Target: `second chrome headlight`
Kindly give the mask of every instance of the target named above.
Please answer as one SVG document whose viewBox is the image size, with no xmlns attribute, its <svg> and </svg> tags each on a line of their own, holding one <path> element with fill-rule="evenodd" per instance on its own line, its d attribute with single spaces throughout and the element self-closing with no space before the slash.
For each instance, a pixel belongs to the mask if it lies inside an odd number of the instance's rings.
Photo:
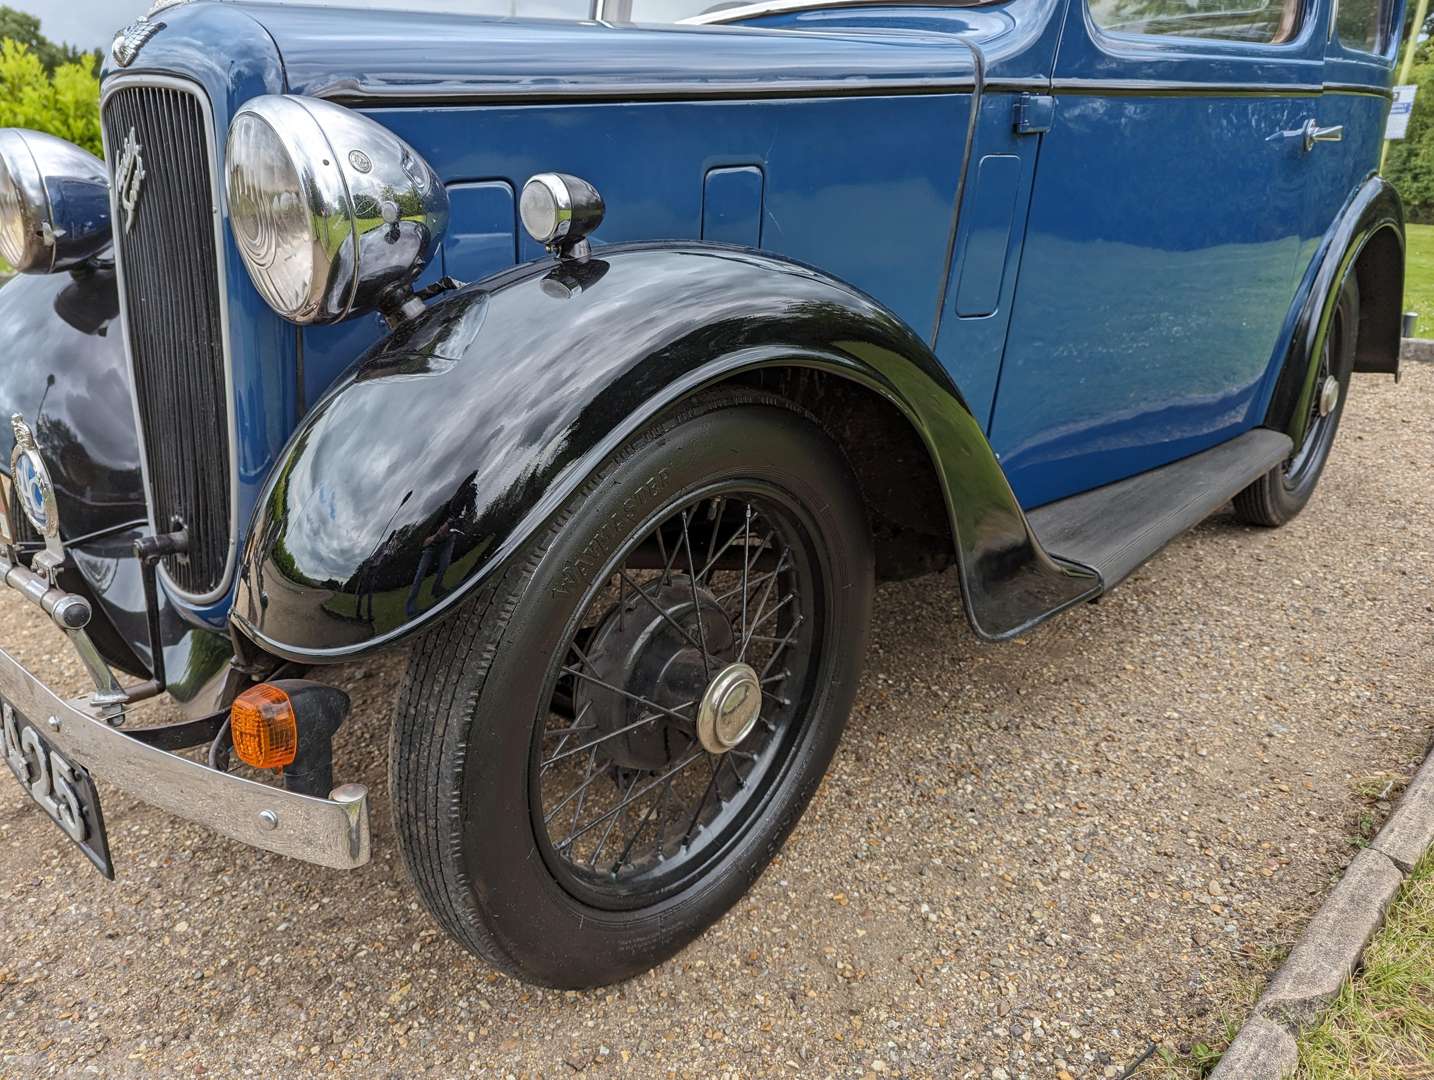
<svg viewBox="0 0 1434 1080">
<path fill-rule="evenodd" d="M 319 99 L 269 94 L 242 106 L 230 126 L 226 156 L 226 185 L 231 225 L 239 251 L 260 294 L 282 317 L 299 324 L 336 322 L 354 314 L 401 304 L 412 282 L 433 257 L 448 221 L 448 193 L 428 163 L 384 126 L 348 109 Z"/>
</svg>

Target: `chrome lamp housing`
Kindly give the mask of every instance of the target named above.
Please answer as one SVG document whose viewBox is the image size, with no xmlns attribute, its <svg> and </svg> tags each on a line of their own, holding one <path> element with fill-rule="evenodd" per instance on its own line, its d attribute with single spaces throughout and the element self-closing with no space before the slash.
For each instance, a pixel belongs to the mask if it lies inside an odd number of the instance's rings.
<svg viewBox="0 0 1434 1080">
<path fill-rule="evenodd" d="M 519 201 L 519 215 L 525 229 L 533 239 L 561 258 L 584 258 L 589 252 L 588 235 L 601 224 L 605 211 L 605 203 L 595 187 L 584 179 L 569 174 L 550 172 L 533 175 L 524 185 Z"/>
<path fill-rule="evenodd" d="M 269 305 L 284 318 L 299 325 L 332 323 L 374 309 L 394 317 L 412 298 L 412 283 L 432 259 L 449 221 L 449 199 L 443 183 L 426 161 L 387 128 L 349 109 L 319 99 L 289 95 L 266 95 L 251 100 L 236 113 L 229 130 L 226 154 L 226 188 L 231 229 L 254 284 Z"/>
<path fill-rule="evenodd" d="M 111 229 L 108 178 L 103 162 L 82 148 L 50 134 L 19 128 L 4 128 L 0 130 L 0 257 L 21 273 L 46 274 L 79 266 L 104 250 L 111 241 Z"/>
</svg>

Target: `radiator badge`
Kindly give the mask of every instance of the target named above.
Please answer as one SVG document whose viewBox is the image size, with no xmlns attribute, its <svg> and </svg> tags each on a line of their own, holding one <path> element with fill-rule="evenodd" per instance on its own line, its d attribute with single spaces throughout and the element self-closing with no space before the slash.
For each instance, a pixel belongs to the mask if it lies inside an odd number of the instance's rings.
<svg viewBox="0 0 1434 1080">
<path fill-rule="evenodd" d="M 146 174 L 141 154 L 141 146 L 137 140 L 135 127 L 131 126 L 123 144 L 115 179 L 119 194 L 120 203 L 124 210 L 124 229 L 127 236 L 131 228 L 141 191 L 141 186 Z"/>
<path fill-rule="evenodd" d="M 15 444 L 11 459 L 12 476 L 20 509 L 38 532 L 47 539 L 57 535 L 59 526 L 54 488 L 30 427 L 19 412 L 10 417 L 15 438 Z"/>
<path fill-rule="evenodd" d="M 118 31 L 112 43 L 111 50 L 112 57 L 119 66 L 126 67 L 132 63 L 142 48 L 165 24 L 161 22 L 151 22 L 145 17 L 141 17 Z"/>
</svg>

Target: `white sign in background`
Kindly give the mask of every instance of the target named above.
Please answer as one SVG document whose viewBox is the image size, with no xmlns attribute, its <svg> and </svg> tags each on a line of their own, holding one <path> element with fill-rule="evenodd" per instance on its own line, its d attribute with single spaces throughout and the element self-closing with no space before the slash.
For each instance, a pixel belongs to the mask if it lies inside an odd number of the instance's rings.
<svg viewBox="0 0 1434 1080">
<path fill-rule="evenodd" d="M 1418 85 L 1394 86 L 1394 97 L 1388 117 L 1385 136 L 1386 139 L 1404 139 L 1406 136 Z"/>
</svg>

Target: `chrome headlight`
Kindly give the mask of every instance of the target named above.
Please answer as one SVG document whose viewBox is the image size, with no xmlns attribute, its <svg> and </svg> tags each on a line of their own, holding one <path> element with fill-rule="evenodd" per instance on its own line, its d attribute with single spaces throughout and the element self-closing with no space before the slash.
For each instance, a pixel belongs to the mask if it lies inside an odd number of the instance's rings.
<svg viewBox="0 0 1434 1080">
<path fill-rule="evenodd" d="M 448 222 L 448 192 L 428 163 L 385 127 L 349 109 L 316 98 L 270 95 L 251 100 L 239 110 L 230 126 L 226 154 L 226 183 L 229 216 L 236 243 L 258 291 L 281 316 L 297 324 L 331 323 L 371 309 L 397 307 L 408 295 L 411 283 L 431 260 Z"/>
<path fill-rule="evenodd" d="M 105 248 L 111 237 L 108 180 L 103 162 L 80 147 L 49 134 L 18 128 L 0 128 L 0 257 L 21 272 L 41 274 L 67 269 L 87 260 Z"/>
</svg>

